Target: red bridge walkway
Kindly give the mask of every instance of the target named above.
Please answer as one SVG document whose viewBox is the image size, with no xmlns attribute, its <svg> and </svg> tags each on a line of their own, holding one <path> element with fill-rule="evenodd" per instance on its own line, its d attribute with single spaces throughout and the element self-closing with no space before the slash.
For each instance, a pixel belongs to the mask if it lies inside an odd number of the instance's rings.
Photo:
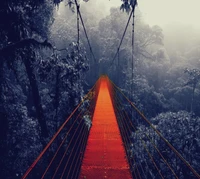
<svg viewBox="0 0 200 179">
<path fill-rule="evenodd" d="M 99 92 L 95 109 L 93 119 L 93 123 L 90 132 L 85 153 L 84 156 L 82 165 L 80 179 L 101 179 L 105 178 L 110 179 L 128 179 L 132 178 L 131 175 L 128 162 L 126 158 L 125 150 L 123 144 L 119 129 L 117 122 L 110 95 L 107 83 L 108 78 L 102 78 Z"/>
</svg>

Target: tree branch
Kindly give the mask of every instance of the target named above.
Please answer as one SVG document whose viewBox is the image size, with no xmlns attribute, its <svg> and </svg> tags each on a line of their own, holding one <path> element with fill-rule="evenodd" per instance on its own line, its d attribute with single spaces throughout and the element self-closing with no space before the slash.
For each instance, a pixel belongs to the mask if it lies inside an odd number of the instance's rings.
<svg viewBox="0 0 200 179">
<path fill-rule="evenodd" d="M 52 43 L 47 42 L 47 40 L 43 41 L 45 42 L 40 42 L 34 39 L 30 39 L 32 38 L 28 39 L 25 39 L 20 41 L 13 44 L 11 44 L 5 47 L 0 50 L 0 56 L 4 56 L 8 55 L 18 49 L 23 49 L 23 48 L 32 46 L 36 48 L 53 48 L 51 44 Z"/>
</svg>

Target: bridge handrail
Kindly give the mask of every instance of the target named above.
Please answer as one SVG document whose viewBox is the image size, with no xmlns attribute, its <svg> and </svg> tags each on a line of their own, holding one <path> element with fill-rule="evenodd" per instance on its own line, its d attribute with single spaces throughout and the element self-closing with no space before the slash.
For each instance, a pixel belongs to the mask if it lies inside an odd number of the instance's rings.
<svg viewBox="0 0 200 179">
<path fill-rule="evenodd" d="M 179 158 L 190 170 L 198 179 L 200 179 L 200 175 L 197 172 L 181 154 L 177 151 L 173 145 L 169 143 L 169 142 L 154 126 L 145 116 L 134 104 L 122 91 L 117 85 L 108 78 L 113 87 L 120 92 L 120 93 L 127 101 L 131 106 L 140 116 L 160 137 L 168 146 Z"/>
</svg>

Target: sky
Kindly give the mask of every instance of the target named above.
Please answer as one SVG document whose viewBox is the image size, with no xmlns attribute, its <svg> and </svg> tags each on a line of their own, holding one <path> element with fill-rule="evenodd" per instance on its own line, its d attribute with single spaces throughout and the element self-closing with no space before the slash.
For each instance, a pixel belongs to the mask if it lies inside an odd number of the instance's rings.
<svg viewBox="0 0 200 179">
<path fill-rule="evenodd" d="M 157 25 L 164 26 L 168 24 L 178 22 L 178 23 L 191 25 L 195 27 L 200 27 L 200 0 L 138 0 L 138 6 L 143 15 L 146 22 L 150 25 Z M 108 6 L 120 6 L 121 2 L 121 0 L 99 0 L 101 1 L 108 4 Z"/>
</svg>

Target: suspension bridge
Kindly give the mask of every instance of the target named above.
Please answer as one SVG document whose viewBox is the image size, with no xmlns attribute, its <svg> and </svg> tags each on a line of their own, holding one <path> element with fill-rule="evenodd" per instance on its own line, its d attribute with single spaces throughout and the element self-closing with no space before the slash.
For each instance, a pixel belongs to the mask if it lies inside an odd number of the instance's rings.
<svg viewBox="0 0 200 179">
<path fill-rule="evenodd" d="M 200 175 L 198 173 L 199 169 L 194 167 L 184 158 L 184 154 L 177 150 L 144 115 L 131 101 L 118 86 L 113 83 L 106 75 L 102 75 L 77 106 L 54 135 L 35 160 L 28 168 L 21 179 L 100 179 L 151 179 L 177 179 L 181 178 L 194 179 L 200 179 Z M 132 47 L 132 72 L 133 70 L 134 36 L 134 12 L 137 1 L 135 1 L 121 40 L 111 64 L 111 66 L 117 57 L 119 62 L 119 51 L 130 21 L 133 16 Z M 80 7 L 76 0 L 74 1 L 77 8 L 77 28 L 78 38 L 77 43 L 79 49 L 79 19 L 81 21 L 90 50 L 96 64 L 96 59 L 94 55 L 80 11 Z"/>
<path fill-rule="evenodd" d="M 55 134 L 44 149 L 28 169 L 25 173 L 22 179 L 41 179 L 48 178 L 56 179 L 60 178 L 71 179 L 101 179 L 105 178 L 114 179 L 128 179 L 132 178 L 136 179 L 151 178 L 181 178 L 180 173 L 180 168 L 177 168 L 177 163 L 181 164 L 183 173 L 187 174 L 188 178 L 200 178 L 200 176 L 196 171 L 156 128 L 135 106 L 113 82 L 106 76 L 101 76 L 93 87 L 77 106 L 75 109 Z M 158 146 L 158 140 L 161 147 L 166 149 L 161 151 Z"/>
</svg>

